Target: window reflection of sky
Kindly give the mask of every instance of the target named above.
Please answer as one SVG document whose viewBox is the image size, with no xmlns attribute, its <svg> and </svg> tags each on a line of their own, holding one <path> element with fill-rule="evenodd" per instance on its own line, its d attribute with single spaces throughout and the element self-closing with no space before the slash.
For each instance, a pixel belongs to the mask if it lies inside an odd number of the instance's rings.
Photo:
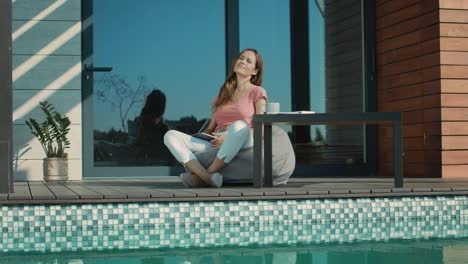
<svg viewBox="0 0 468 264">
<path fill-rule="evenodd" d="M 127 0 L 94 0 L 94 65 L 113 67 L 113 74 L 124 76 L 131 85 L 136 85 L 138 76 L 145 76 L 150 87 L 156 86 L 167 95 L 166 120 L 176 120 L 193 114 L 198 120 L 209 116 L 211 103 L 225 77 L 225 22 L 224 1 L 212 0 L 201 0 L 195 1 L 185 0 L 163 1 L 141 0 L 136 4 Z M 258 49 L 265 61 L 265 74 L 263 86 L 267 89 L 270 101 L 279 101 L 283 111 L 291 111 L 291 92 L 289 14 L 289 0 L 258 0 L 254 1 L 240 0 L 240 49 L 250 47 Z M 313 3 L 310 3 L 310 26 L 311 111 L 324 111 L 324 62 L 323 19 Z M 120 122 L 117 109 L 113 109 L 108 105 L 95 101 L 95 129 L 107 130 L 113 127 L 118 129 Z M 128 116 L 132 120 L 139 112 L 141 105 L 136 105 Z M 96 86 L 103 77 L 103 73 L 94 73 Z"/>
<path fill-rule="evenodd" d="M 167 1 L 139 0 L 137 4 L 127 0 L 100 0 L 94 2 L 94 65 L 99 66 L 108 66 L 113 67 L 113 73 L 124 76 L 132 84 L 136 84 L 137 76 L 141 75 L 147 77 L 149 85 L 153 85 L 164 91 L 167 97 L 166 118 L 172 120 L 193 115 L 198 118 L 210 116 L 210 105 L 224 79 L 225 73 L 224 7 L 224 1 L 212 0 L 177 0 Z M 118 111 L 110 109 L 110 106 L 95 101 L 95 129 L 105 130 L 119 127 Z M 141 107 L 134 107 L 133 113 L 128 116 L 133 119 L 139 112 Z M 103 73 L 95 73 L 95 81 L 99 81 Z"/>
<path fill-rule="evenodd" d="M 321 112 L 325 112 L 325 60 L 324 19 L 314 0 L 309 0 L 309 53 L 310 57 L 309 61 L 310 65 L 310 103 L 312 111 Z"/>
<path fill-rule="evenodd" d="M 291 111 L 291 83 L 290 60 L 290 34 L 289 11 L 289 1 L 281 0 L 239 0 L 240 40 L 240 49 L 251 47 L 258 49 L 264 60 L 265 72 L 263 85 L 267 91 L 270 102 L 280 102 L 281 111 Z"/>
</svg>

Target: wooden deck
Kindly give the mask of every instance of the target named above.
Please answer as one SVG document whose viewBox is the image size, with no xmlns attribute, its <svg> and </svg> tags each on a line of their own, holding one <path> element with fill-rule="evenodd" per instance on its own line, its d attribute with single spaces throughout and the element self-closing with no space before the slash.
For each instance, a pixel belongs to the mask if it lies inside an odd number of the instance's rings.
<svg viewBox="0 0 468 264">
<path fill-rule="evenodd" d="M 450 195 L 468 195 L 468 179 L 448 180 L 428 178 L 418 179 L 405 179 L 405 188 L 393 188 L 393 179 L 361 178 L 346 179 L 336 178 L 321 178 L 307 179 L 301 178 L 291 179 L 288 184 L 271 188 L 256 189 L 249 185 L 239 186 L 225 186 L 221 188 L 185 188 L 177 178 L 117 180 L 95 180 L 73 181 L 62 183 L 28 182 L 15 182 L 15 193 L 9 194 L 0 194 L 0 204 L 48 204 L 93 203 L 159 202 L 184 201 L 212 201 L 300 199 L 335 198 L 380 197 L 421 196 Z"/>
</svg>

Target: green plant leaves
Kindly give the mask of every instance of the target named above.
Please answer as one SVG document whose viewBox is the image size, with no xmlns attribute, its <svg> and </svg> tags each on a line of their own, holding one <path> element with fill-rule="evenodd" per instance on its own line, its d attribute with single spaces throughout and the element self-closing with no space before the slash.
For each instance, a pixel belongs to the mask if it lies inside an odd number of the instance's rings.
<svg viewBox="0 0 468 264">
<path fill-rule="evenodd" d="M 67 158 L 67 154 L 64 150 L 70 147 L 70 143 L 67 136 L 69 132 L 71 121 L 66 115 L 62 115 L 55 110 L 54 106 L 46 101 L 39 103 L 40 107 L 46 118 L 40 125 L 35 119 L 31 118 L 25 122 L 31 132 L 39 141 L 45 152 L 47 157 Z"/>
</svg>

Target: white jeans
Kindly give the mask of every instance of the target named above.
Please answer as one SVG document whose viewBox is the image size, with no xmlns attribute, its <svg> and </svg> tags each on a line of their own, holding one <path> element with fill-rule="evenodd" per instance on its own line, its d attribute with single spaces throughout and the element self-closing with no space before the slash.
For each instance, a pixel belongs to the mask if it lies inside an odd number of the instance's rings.
<svg viewBox="0 0 468 264">
<path fill-rule="evenodd" d="M 164 142 L 165 144 L 176 159 L 183 164 L 187 163 L 188 161 L 196 159 L 194 152 L 198 152 L 208 150 L 212 148 L 211 142 L 196 138 L 184 133 L 174 130 L 169 130 L 164 136 Z M 223 162 L 229 163 L 241 149 L 247 148 L 253 146 L 253 136 L 249 125 L 244 121 L 236 121 L 230 125 L 227 131 L 220 133 L 227 135 L 216 156 L 220 159 L 225 158 Z"/>
</svg>

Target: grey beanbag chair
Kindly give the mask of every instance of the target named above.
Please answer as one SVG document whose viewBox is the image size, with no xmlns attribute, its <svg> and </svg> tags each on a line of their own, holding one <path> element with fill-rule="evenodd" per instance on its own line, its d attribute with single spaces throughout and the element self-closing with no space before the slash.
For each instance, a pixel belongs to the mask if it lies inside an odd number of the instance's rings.
<svg viewBox="0 0 468 264">
<path fill-rule="evenodd" d="M 295 156 L 293 148 L 287 133 L 280 126 L 272 126 L 272 136 L 273 140 L 272 153 L 273 153 L 272 160 L 273 168 L 272 166 L 273 185 L 286 184 L 295 167 Z M 251 147 L 240 151 L 232 161 L 224 168 L 220 172 L 223 176 L 223 183 L 244 183 L 253 181 L 253 147 Z M 218 149 L 212 149 L 210 150 L 194 153 L 203 166 L 208 167 L 212 162 L 216 156 Z"/>
</svg>

